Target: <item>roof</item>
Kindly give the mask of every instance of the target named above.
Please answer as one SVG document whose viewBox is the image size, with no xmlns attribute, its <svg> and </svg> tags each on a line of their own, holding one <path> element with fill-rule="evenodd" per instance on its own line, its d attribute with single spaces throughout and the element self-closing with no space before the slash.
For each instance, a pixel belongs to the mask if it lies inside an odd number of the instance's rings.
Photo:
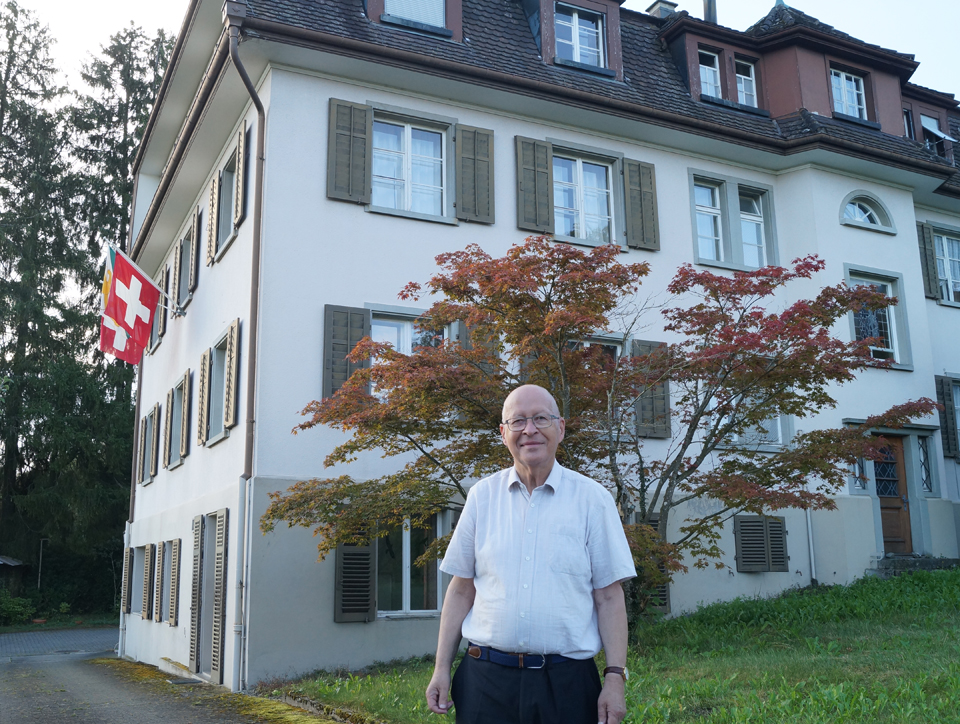
<svg viewBox="0 0 960 724">
<path fill-rule="evenodd" d="M 17 566 L 23 565 L 22 561 L 11 557 L 5 556 L 0 555 L 0 565 Z"/>
</svg>

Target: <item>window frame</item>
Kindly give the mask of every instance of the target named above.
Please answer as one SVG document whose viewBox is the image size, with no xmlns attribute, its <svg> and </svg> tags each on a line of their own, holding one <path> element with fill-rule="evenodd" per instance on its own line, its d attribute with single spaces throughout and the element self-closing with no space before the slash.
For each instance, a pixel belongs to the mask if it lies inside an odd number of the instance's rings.
<svg viewBox="0 0 960 724">
<path fill-rule="evenodd" d="M 916 140 L 916 135 L 914 117 L 912 109 L 908 108 L 903 108 L 902 111 L 904 123 L 905 137 L 911 140 Z"/>
<path fill-rule="evenodd" d="M 867 109 L 867 101 L 866 76 L 855 73 L 842 68 L 830 67 L 829 69 L 831 96 L 833 112 L 849 117 L 865 121 L 869 120 Z M 847 101 L 845 83 L 848 79 L 852 79 L 858 87 L 859 95 L 863 105 L 851 106 Z M 839 79 L 840 88 L 843 96 L 838 102 L 835 79 Z M 852 109 L 857 112 L 848 112 Z"/>
<path fill-rule="evenodd" d="M 448 17 L 447 6 L 446 0 L 438 0 L 441 9 L 442 17 L 442 23 L 438 25 L 434 23 L 429 23 L 422 19 L 410 18 L 396 12 L 390 13 L 387 9 L 387 4 L 392 0 L 383 0 L 383 13 L 380 17 L 381 22 L 403 25 L 415 29 L 448 36 L 453 34 L 447 29 Z"/>
<path fill-rule="evenodd" d="M 898 305 L 885 308 L 893 313 L 887 317 L 891 322 L 894 358 L 888 369 L 894 370 L 913 371 L 914 367 L 911 347 L 905 296 L 903 295 L 904 283 L 902 273 L 859 265 L 844 263 L 844 275 L 847 285 L 851 287 L 860 284 L 883 283 L 889 285 L 889 296 L 898 298 Z M 851 340 L 857 340 L 854 312 L 848 314 Z"/>
<path fill-rule="evenodd" d="M 227 156 L 225 161 L 218 171 L 218 203 L 215 236 L 215 260 L 219 260 L 237 236 L 238 230 L 234 225 L 235 205 L 235 192 L 238 148 L 234 147 Z M 225 178 L 232 163 L 234 169 L 230 172 L 230 184 L 225 183 Z"/>
<path fill-rule="evenodd" d="M 153 455 L 154 440 L 158 433 L 157 427 L 158 421 L 156 413 L 157 408 L 153 406 L 148 413 L 144 415 L 143 420 L 144 430 L 141 436 L 144 442 L 140 453 L 138 482 L 145 486 L 151 484 L 154 480 L 151 470 L 154 464 Z"/>
<path fill-rule="evenodd" d="M 371 156 L 369 176 L 371 202 L 364 205 L 365 211 L 374 213 L 454 225 L 459 225 L 455 210 L 456 190 L 456 151 L 454 136 L 457 119 L 374 102 L 369 100 L 365 103 L 372 109 L 371 134 Z M 411 129 L 415 127 L 423 130 L 441 133 L 441 147 L 443 155 L 441 160 L 442 178 L 442 215 L 436 215 L 401 209 L 380 206 L 373 203 L 373 182 L 374 176 L 373 155 L 376 150 L 372 144 L 373 127 L 378 122 L 404 126 L 404 138 L 409 137 Z M 404 170 L 410 169 L 410 147 L 404 151 Z M 404 180 L 408 195 L 412 184 L 406 177 Z"/>
<path fill-rule="evenodd" d="M 583 162 L 606 166 L 608 170 L 608 188 L 610 203 L 610 242 L 596 242 L 589 239 L 557 233 L 552 235 L 555 240 L 572 244 L 593 247 L 601 246 L 605 243 L 617 243 L 626 248 L 626 243 L 622 240 L 626 239 L 626 214 L 624 194 L 624 155 L 610 150 L 574 143 L 560 139 L 548 137 L 544 140 L 551 144 L 553 156 L 569 160 L 574 159 L 578 161 L 578 170 L 582 167 Z M 556 224 L 557 195 L 553 192 L 554 204 L 552 211 L 554 222 L 554 232 L 558 228 Z M 580 182 L 578 196 L 580 200 L 582 218 L 582 184 Z M 551 166 L 551 181 L 556 186 L 555 175 Z"/>
<path fill-rule="evenodd" d="M 747 265 L 744 261 L 743 236 L 741 222 L 740 193 L 748 193 L 759 197 L 763 237 L 764 267 L 779 264 L 779 255 L 772 185 L 691 168 L 688 173 L 692 239 L 694 258 L 696 264 L 740 271 L 752 271 L 758 268 Z M 723 258 L 718 260 L 700 255 L 698 213 L 708 213 L 709 208 L 718 210 L 720 219 L 720 241 Z M 702 211 L 696 202 L 696 186 L 706 186 L 716 188 L 719 207 L 704 207 Z"/>
<path fill-rule="evenodd" d="M 182 435 L 184 394 L 184 381 L 182 377 L 179 382 L 173 387 L 173 401 L 170 412 L 170 430 L 166 442 L 168 447 L 167 454 L 169 462 L 166 470 L 172 470 L 184 464 L 184 459 L 180 454 L 180 444 Z M 176 453 L 176 459 L 173 458 Z"/>
<path fill-rule="evenodd" d="M 758 108 L 757 78 L 756 75 L 756 63 L 751 61 L 734 57 L 734 73 L 737 84 L 737 102 L 741 105 L 754 108 Z M 752 89 L 753 103 L 745 102 L 745 95 L 741 88 L 743 84 L 741 79 L 749 80 L 752 85 Z M 738 72 L 737 65 L 739 64 L 747 66 L 750 70 L 750 76 L 745 76 Z"/>
<path fill-rule="evenodd" d="M 949 239 L 960 243 L 960 231 L 932 223 L 933 228 L 934 246 L 934 253 L 937 269 L 937 280 L 939 297 L 936 301 L 941 305 L 960 307 L 960 300 L 944 298 L 944 293 L 950 290 L 946 287 L 952 282 L 960 286 L 960 273 L 956 279 L 950 276 L 950 266 L 947 262 L 953 258 L 946 254 L 946 240 Z M 937 249 L 937 238 L 940 239 L 945 253 L 942 257 Z M 947 275 L 942 278 L 940 274 L 941 261 Z M 960 294 L 960 289 L 955 293 Z"/>
<path fill-rule="evenodd" d="M 840 205 L 838 218 L 841 225 L 893 236 L 898 233 L 892 216 L 886 206 L 877 195 L 864 189 L 857 189 L 848 193 L 843 199 Z M 866 205 L 876 216 L 879 223 L 875 224 L 848 217 L 846 211 L 848 205 L 857 203 Z"/>
<path fill-rule="evenodd" d="M 402 548 L 401 565 L 403 579 L 401 583 L 402 589 L 400 610 L 380 610 L 380 543 L 382 538 L 377 539 L 374 567 L 377 591 L 376 596 L 377 602 L 376 619 L 381 620 L 420 618 L 436 618 L 440 616 L 447 581 L 445 575 L 440 569 L 441 558 L 436 560 L 436 587 L 437 603 L 435 609 L 412 609 L 410 600 L 414 557 L 411 548 L 411 527 L 409 518 L 406 518 L 402 527 Z M 434 533 L 436 538 L 441 537 L 452 529 L 455 510 L 446 509 L 436 514 Z"/>
<path fill-rule="evenodd" d="M 184 310 L 193 298 L 193 293 L 190 289 L 190 274 L 191 254 L 193 246 L 192 234 L 196 231 L 189 227 L 177 243 L 179 246 L 179 255 L 180 267 L 177 271 L 178 289 L 169 291 L 176 296 L 176 302 L 180 311 Z M 186 294 L 181 297 L 181 290 L 185 290 Z"/>
<path fill-rule="evenodd" d="M 606 39 L 606 29 L 607 25 L 604 13 L 563 2 L 554 2 L 554 60 L 562 63 L 572 63 L 587 69 L 595 69 L 599 70 L 608 69 L 608 54 Z M 598 64 L 583 62 L 579 50 L 578 20 L 581 13 L 592 16 L 596 19 L 596 27 L 598 35 Z M 558 48 L 560 41 L 556 29 L 558 21 L 557 10 L 560 6 L 572 12 L 573 22 L 571 26 L 571 45 L 573 49 L 573 59 L 561 58 Z"/>
<path fill-rule="evenodd" d="M 723 99 L 723 92 L 721 67 L 721 52 L 699 47 L 697 49 L 697 56 L 699 72 L 700 95 L 718 99 Z M 716 82 L 708 85 L 716 88 L 716 94 L 705 92 L 704 73 L 705 69 L 713 71 L 716 77 Z M 712 68 L 703 64 L 700 59 L 702 55 L 712 56 L 714 60 L 715 64 Z"/>
</svg>

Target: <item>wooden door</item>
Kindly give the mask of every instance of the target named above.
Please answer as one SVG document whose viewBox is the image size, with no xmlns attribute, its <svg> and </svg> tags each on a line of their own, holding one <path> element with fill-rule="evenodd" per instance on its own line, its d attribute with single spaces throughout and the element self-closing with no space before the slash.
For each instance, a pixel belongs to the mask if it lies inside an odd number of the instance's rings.
<svg viewBox="0 0 960 724">
<path fill-rule="evenodd" d="M 874 462 L 876 487 L 879 501 L 885 553 L 906 554 L 911 553 L 912 549 L 908 494 L 906 482 L 906 474 L 903 456 L 903 444 L 901 438 L 887 438 L 887 444 L 883 449 L 883 458 Z"/>
</svg>

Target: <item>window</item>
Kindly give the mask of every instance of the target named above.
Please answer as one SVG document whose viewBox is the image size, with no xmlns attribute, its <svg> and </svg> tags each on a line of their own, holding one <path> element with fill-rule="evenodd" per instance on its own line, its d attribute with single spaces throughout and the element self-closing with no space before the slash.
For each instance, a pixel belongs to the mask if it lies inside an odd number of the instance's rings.
<svg viewBox="0 0 960 724">
<path fill-rule="evenodd" d="M 921 114 L 921 124 L 925 146 L 942 157 L 946 157 L 946 146 L 944 141 L 956 142 L 956 140 L 941 131 L 939 119 L 927 115 Z"/>
<path fill-rule="evenodd" d="M 212 349 L 210 381 L 209 426 L 209 438 L 215 438 L 224 431 L 223 420 L 227 349 L 226 337 Z"/>
<path fill-rule="evenodd" d="M 144 546 L 133 548 L 133 564 L 130 576 L 129 597 L 130 608 L 129 613 L 142 615 L 143 611 L 144 585 L 145 550 Z"/>
<path fill-rule="evenodd" d="M 941 408 L 939 412 L 940 430 L 944 457 L 951 457 L 960 460 L 960 379 L 944 375 L 935 377 L 936 399 Z"/>
<path fill-rule="evenodd" d="M 149 484 L 157 474 L 159 445 L 159 432 L 160 404 L 155 404 L 149 413 L 142 418 L 140 423 L 139 458 L 139 479 L 142 484 Z"/>
<path fill-rule="evenodd" d="M 863 190 L 857 190 L 848 194 L 841 203 L 839 220 L 842 225 L 855 227 L 870 231 L 893 235 L 897 233 L 891 216 L 880 199 L 870 192 Z"/>
<path fill-rule="evenodd" d="M 855 337 L 857 341 L 870 338 L 874 338 L 874 344 L 870 346 L 871 356 L 876 359 L 897 361 L 896 356 L 896 329 L 890 307 L 877 310 L 871 310 L 862 308 L 854 314 Z M 872 287 L 874 291 L 881 293 L 888 297 L 893 296 L 890 283 L 860 279 L 851 279 L 853 284 Z"/>
<path fill-rule="evenodd" d="M 905 137 L 915 141 L 915 134 L 913 112 L 909 109 L 903 109 L 903 114 Z"/>
<path fill-rule="evenodd" d="M 943 234 L 934 234 L 939 291 L 939 295 L 942 300 L 960 303 L 960 238 Z"/>
<path fill-rule="evenodd" d="M 384 0 L 383 8 L 386 15 L 437 28 L 444 28 L 446 23 L 445 16 L 445 0 Z"/>
<path fill-rule="evenodd" d="M 865 120 L 867 119 L 863 82 L 861 77 L 836 69 L 831 69 L 831 77 L 834 112 Z"/>
<path fill-rule="evenodd" d="M 431 330 L 422 329 L 413 318 L 396 318 L 375 316 L 372 318 L 370 336 L 373 341 L 388 343 L 397 351 L 408 355 L 413 353 L 417 348 L 426 346 L 433 347 L 439 346 L 444 337 L 443 333 L 438 334 Z"/>
<path fill-rule="evenodd" d="M 930 463 L 929 438 L 924 436 L 917 437 L 918 449 L 918 460 L 920 472 L 920 479 L 921 489 L 925 492 L 933 493 L 933 483 Z"/>
<path fill-rule="evenodd" d="M 751 63 L 745 61 L 735 60 L 735 70 L 737 82 L 738 100 L 740 104 L 752 107 L 757 107 L 755 72 L 755 66 Z"/>
<path fill-rule="evenodd" d="M 440 609 L 439 561 L 432 561 L 424 566 L 416 566 L 416 560 L 437 537 L 438 516 L 432 516 L 426 529 L 413 527 L 408 518 L 401 528 L 392 530 L 377 542 L 377 607 L 379 612 L 435 611 Z"/>
<path fill-rule="evenodd" d="M 220 174 L 220 190 L 218 195 L 219 205 L 217 213 L 216 251 L 220 251 L 234 232 L 234 210 L 237 162 L 237 155 L 235 151 L 225 165 Z"/>
<path fill-rule="evenodd" d="M 744 270 L 755 269 L 776 262 L 771 189 L 730 178 L 703 177 L 691 170 L 691 183 L 695 254 L 697 263 Z"/>
<path fill-rule="evenodd" d="M 185 437 L 183 433 L 184 411 L 184 383 L 182 382 L 173 388 L 169 408 L 170 421 L 167 448 L 170 466 L 175 466 L 182 462 L 181 452 L 182 442 Z"/>
<path fill-rule="evenodd" d="M 554 154 L 553 159 L 554 199 L 554 222 L 556 234 L 588 241 L 594 244 L 609 244 L 614 236 L 613 224 L 614 220 L 611 175 L 611 169 L 609 165 Z"/>
<path fill-rule="evenodd" d="M 866 470 L 865 458 L 857 458 L 855 462 L 851 466 L 851 485 L 854 491 L 866 491 L 868 480 Z"/>
<path fill-rule="evenodd" d="M 213 174 L 210 185 L 206 218 L 207 222 L 206 265 L 212 266 L 236 236 L 237 231 L 245 218 L 247 175 L 246 171 L 247 127 L 245 119 L 239 129 L 236 145 L 221 169 Z M 190 291 L 196 287 L 196 274 L 190 274 Z M 195 216 L 195 235 L 199 236 L 199 218 Z"/>
<path fill-rule="evenodd" d="M 844 218 L 871 225 L 880 225 L 879 219 L 876 213 L 864 199 L 856 199 L 846 204 L 844 211 Z"/>
<path fill-rule="evenodd" d="M 156 598 L 155 608 L 159 609 L 156 621 L 161 622 L 169 619 L 171 590 L 172 541 L 166 541 L 157 545 L 157 585 L 155 593 Z"/>
<path fill-rule="evenodd" d="M 789 572 L 785 518 L 778 517 L 737 515 L 734 519 L 737 572 Z"/>
<path fill-rule="evenodd" d="M 565 60 L 597 67 L 605 67 L 603 41 L 603 24 L 601 15 L 557 3 L 555 13 L 556 57 Z"/>
<path fill-rule="evenodd" d="M 722 98 L 719 69 L 719 58 L 717 54 L 701 50 L 698 52 L 699 62 L 701 94 L 717 98 Z"/>
<path fill-rule="evenodd" d="M 201 357 L 198 385 L 198 445 L 206 445 L 215 443 L 227 436 L 230 429 L 237 424 L 237 392 L 239 372 L 239 319 L 234 320 L 215 346 L 205 351 Z M 188 390 L 185 386 L 184 400 L 189 401 Z M 183 384 L 187 385 L 185 376 Z"/>
<path fill-rule="evenodd" d="M 167 314 L 168 300 L 161 294 L 154 314 L 149 343 L 151 352 L 157 347 L 165 333 L 167 318 Z M 156 284 L 164 294 L 169 293 L 168 285 L 169 271 L 169 267 L 164 265 L 157 277 L 155 279 Z"/>
<path fill-rule="evenodd" d="M 176 303 L 181 307 L 185 305 L 190 297 L 190 275 L 191 261 L 193 250 L 193 244 L 192 233 L 189 233 L 179 241 L 179 252 L 176 259 L 177 267 L 175 274 L 177 280 L 176 289 L 171 289 L 171 295 L 176 299 Z"/>
<path fill-rule="evenodd" d="M 445 176 L 443 149 L 444 145 L 444 133 L 407 124 L 373 121 L 373 172 L 371 205 L 379 207 L 436 216 L 443 216 Z"/>
</svg>

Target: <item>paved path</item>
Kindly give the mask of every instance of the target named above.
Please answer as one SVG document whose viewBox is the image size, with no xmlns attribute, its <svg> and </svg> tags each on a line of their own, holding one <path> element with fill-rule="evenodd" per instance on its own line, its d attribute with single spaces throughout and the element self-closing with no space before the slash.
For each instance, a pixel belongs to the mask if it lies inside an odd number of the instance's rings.
<svg viewBox="0 0 960 724">
<path fill-rule="evenodd" d="M 9 661 L 9 657 L 31 655 L 61 653 L 113 651 L 119 641 L 119 628 L 97 628 L 95 629 L 68 629 L 0 634 L 0 662 Z"/>
</svg>

